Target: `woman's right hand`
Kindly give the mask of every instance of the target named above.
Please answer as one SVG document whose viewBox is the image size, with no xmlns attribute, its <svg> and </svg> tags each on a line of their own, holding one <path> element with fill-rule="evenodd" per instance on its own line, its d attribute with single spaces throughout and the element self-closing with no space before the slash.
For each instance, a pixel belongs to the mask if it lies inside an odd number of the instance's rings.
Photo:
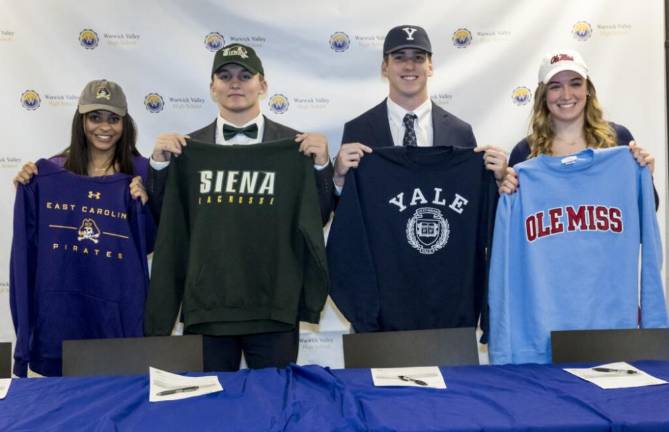
<svg viewBox="0 0 669 432">
<path fill-rule="evenodd" d="M 517 174 L 513 168 L 507 166 L 506 173 L 499 187 L 499 192 L 500 194 L 504 193 L 509 194 L 515 193 L 519 186 Z"/>
<path fill-rule="evenodd" d="M 183 135 L 171 132 L 173 133 L 163 133 L 157 136 L 151 158 L 155 161 L 160 162 L 170 161 L 171 155 L 178 156 L 182 153 L 182 146 L 186 146 L 186 139 L 191 138 L 187 135 Z"/>
<path fill-rule="evenodd" d="M 19 172 L 12 181 L 15 187 L 20 183 L 25 185 L 29 183 L 33 176 L 38 174 L 38 170 L 36 164 L 33 162 L 26 162 L 23 166 Z"/>
</svg>

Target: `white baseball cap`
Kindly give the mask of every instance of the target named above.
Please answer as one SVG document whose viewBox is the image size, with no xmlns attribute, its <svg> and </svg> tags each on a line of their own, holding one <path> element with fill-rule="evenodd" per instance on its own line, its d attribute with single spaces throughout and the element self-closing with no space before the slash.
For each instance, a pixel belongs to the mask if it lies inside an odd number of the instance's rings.
<svg viewBox="0 0 669 432">
<path fill-rule="evenodd" d="M 588 78 L 588 69 L 587 65 L 580 54 L 574 50 L 558 50 L 548 54 L 543 59 L 540 66 L 538 76 L 539 81 L 547 84 L 554 75 L 565 70 L 574 71 L 584 78 Z"/>
</svg>

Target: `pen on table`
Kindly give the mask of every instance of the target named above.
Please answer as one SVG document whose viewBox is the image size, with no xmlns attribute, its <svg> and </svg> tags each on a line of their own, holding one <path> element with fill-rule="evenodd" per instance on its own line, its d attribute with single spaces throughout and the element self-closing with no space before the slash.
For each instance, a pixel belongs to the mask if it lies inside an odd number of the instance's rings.
<svg viewBox="0 0 669 432">
<path fill-rule="evenodd" d="M 598 372 L 624 373 L 627 374 L 635 374 L 639 373 L 635 370 L 623 369 L 617 369 L 602 367 L 595 367 L 591 369 Z"/>
<path fill-rule="evenodd" d="M 158 392 L 158 393 L 155 394 L 159 396 L 164 396 L 179 393 L 194 391 L 199 389 L 199 386 L 188 386 L 190 387 L 177 388 Z"/>
<path fill-rule="evenodd" d="M 398 378 L 403 381 L 410 382 L 414 382 L 414 383 L 422 386 L 426 386 L 428 385 L 425 381 L 413 378 L 409 376 L 403 375 L 398 375 Z"/>
</svg>

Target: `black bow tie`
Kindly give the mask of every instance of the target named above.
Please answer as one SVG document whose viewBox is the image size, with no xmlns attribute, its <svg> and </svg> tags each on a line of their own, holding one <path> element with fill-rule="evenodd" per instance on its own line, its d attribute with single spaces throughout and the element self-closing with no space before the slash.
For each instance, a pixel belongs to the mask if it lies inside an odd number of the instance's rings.
<svg viewBox="0 0 669 432">
<path fill-rule="evenodd" d="M 238 134 L 243 134 L 250 138 L 255 139 L 258 135 L 258 127 L 256 123 L 252 124 L 242 128 L 237 128 L 233 126 L 228 124 L 224 124 L 223 129 L 223 134 L 225 141 L 229 140 Z"/>
</svg>

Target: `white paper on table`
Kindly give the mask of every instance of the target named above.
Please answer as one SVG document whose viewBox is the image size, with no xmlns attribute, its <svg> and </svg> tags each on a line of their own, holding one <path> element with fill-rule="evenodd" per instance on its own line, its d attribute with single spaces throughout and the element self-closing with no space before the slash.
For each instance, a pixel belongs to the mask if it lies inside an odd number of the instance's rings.
<svg viewBox="0 0 669 432">
<path fill-rule="evenodd" d="M 217 376 L 187 377 L 150 367 L 150 377 L 149 402 L 157 402 L 184 399 L 216 392 L 223 391 L 223 388 L 220 383 Z M 168 392 L 168 394 L 163 393 Z"/>
<path fill-rule="evenodd" d="M 653 385 L 666 384 L 667 382 L 652 376 L 626 362 L 616 362 L 595 366 L 591 368 L 564 368 L 565 371 L 605 389 L 629 388 L 647 386 Z M 597 371 L 593 368 L 602 368 L 616 370 L 614 371 Z M 634 371 L 637 373 L 628 373 L 625 371 Z"/>
<path fill-rule="evenodd" d="M 429 388 L 446 389 L 447 387 L 440 369 L 435 365 L 430 367 L 391 368 L 375 368 L 371 369 L 372 378 L 375 386 L 403 386 L 425 388 Z"/>
<path fill-rule="evenodd" d="M 0 400 L 4 399 L 5 398 L 7 394 L 12 380 L 9 378 L 5 379 L 0 379 Z"/>
</svg>

